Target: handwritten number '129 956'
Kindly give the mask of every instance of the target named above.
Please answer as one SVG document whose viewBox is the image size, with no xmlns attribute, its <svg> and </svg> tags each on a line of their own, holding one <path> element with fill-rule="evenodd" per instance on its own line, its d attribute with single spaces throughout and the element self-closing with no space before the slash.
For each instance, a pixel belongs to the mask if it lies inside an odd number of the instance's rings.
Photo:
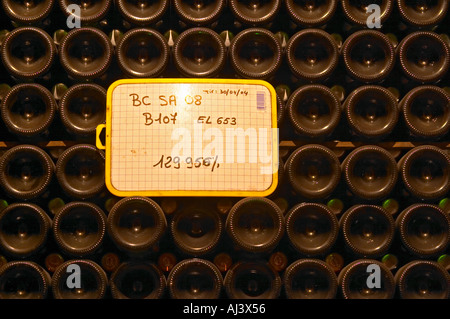
<svg viewBox="0 0 450 319">
<path fill-rule="evenodd" d="M 184 163 L 186 164 L 186 168 L 190 169 L 194 168 L 207 167 L 211 167 L 211 172 L 214 172 L 214 168 L 219 168 L 220 164 L 218 162 L 218 157 L 217 155 L 214 157 L 199 157 L 195 159 L 189 156 L 184 158 Z M 178 156 L 173 156 L 175 157 L 169 156 L 161 155 L 160 159 L 157 163 L 152 166 L 154 167 L 165 168 L 169 168 L 180 169 L 183 162 L 182 158 Z"/>
</svg>

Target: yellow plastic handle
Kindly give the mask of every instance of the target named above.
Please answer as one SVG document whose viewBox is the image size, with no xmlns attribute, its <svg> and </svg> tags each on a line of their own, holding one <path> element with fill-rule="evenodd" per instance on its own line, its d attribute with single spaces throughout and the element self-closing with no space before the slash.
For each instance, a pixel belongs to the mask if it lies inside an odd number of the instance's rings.
<svg viewBox="0 0 450 319">
<path fill-rule="evenodd" d="M 106 124 L 101 124 L 97 126 L 96 131 L 96 146 L 98 149 L 105 150 L 106 148 L 106 146 L 102 144 L 102 142 L 100 138 L 100 135 L 103 129 L 106 129 Z"/>
</svg>

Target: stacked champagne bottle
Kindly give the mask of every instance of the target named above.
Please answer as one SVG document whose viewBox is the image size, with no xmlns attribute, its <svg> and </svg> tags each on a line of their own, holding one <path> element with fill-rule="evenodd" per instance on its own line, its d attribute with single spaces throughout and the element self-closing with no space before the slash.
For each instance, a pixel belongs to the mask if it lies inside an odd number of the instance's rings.
<svg viewBox="0 0 450 319">
<path fill-rule="evenodd" d="M 450 58 L 447 1 L 307 1 L 297 0 L 276 1 L 153 1 L 105 0 L 81 2 L 74 8 L 69 1 L 20 2 L 3 0 L 1 13 L 0 132 L 0 298 L 432 298 L 450 298 L 450 201 L 450 157 L 449 153 L 450 99 L 448 87 Z M 95 147 L 95 127 L 105 121 L 106 90 L 116 79 L 149 77 L 243 78 L 268 80 L 276 89 L 280 138 L 279 187 L 268 198 L 157 198 L 112 196 L 104 186 L 105 155 Z M 80 268 L 81 285 L 70 285 L 70 270 Z M 380 7 L 378 18 L 368 8 L 372 2 Z M 373 269 L 378 269 L 379 283 L 371 281 Z"/>
</svg>

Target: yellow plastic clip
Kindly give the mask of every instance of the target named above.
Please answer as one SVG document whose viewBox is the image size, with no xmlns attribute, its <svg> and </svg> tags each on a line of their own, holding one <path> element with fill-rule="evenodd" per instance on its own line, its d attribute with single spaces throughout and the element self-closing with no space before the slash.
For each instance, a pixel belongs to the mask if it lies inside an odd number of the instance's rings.
<svg viewBox="0 0 450 319">
<path fill-rule="evenodd" d="M 100 138 L 100 135 L 103 129 L 106 129 L 106 124 L 101 124 L 97 126 L 96 131 L 96 146 L 98 149 L 105 150 L 106 148 L 106 146 L 102 144 L 102 142 Z"/>
</svg>

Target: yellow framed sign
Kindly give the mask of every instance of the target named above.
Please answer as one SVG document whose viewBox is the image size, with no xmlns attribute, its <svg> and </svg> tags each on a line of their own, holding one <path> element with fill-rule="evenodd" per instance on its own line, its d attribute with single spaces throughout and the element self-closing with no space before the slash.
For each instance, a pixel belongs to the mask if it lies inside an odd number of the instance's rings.
<svg viewBox="0 0 450 319">
<path fill-rule="evenodd" d="M 267 196 L 274 191 L 278 183 L 278 139 L 276 94 L 274 89 L 267 81 L 240 79 L 124 79 L 112 83 L 107 92 L 106 123 L 97 127 L 97 148 L 105 150 L 106 184 L 110 192 L 118 196 Z M 104 144 L 100 138 L 100 134 L 105 129 Z"/>
</svg>

